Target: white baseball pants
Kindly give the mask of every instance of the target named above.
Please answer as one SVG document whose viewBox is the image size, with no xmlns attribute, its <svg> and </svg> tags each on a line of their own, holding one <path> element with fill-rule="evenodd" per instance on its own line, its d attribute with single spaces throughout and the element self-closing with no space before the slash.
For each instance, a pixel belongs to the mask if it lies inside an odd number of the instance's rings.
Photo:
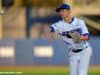
<svg viewBox="0 0 100 75">
<path fill-rule="evenodd" d="M 92 54 L 92 49 L 89 45 L 89 47 L 80 52 L 76 53 L 75 53 L 71 51 L 69 53 L 69 61 L 70 71 L 70 75 L 87 75 L 88 69 L 90 58 L 90 57 Z"/>
</svg>

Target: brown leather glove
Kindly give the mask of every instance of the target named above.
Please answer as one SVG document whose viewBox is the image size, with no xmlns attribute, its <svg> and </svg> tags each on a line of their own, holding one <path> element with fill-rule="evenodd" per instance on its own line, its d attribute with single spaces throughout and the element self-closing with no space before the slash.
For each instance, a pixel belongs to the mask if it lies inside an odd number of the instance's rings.
<svg viewBox="0 0 100 75">
<path fill-rule="evenodd" d="M 72 31 L 68 33 L 68 37 L 69 36 L 73 39 L 75 43 L 80 43 L 81 41 L 81 37 L 80 33 L 79 33 L 75 31 Z"/>
</svg>

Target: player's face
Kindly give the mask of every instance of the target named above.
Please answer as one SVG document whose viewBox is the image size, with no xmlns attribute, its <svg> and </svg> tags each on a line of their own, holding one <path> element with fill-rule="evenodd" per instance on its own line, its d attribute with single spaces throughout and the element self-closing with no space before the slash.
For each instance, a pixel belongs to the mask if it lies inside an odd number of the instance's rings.
<svg viewBox="0 0 100 75">
<path fill-rule="evenodd" d="M 64 19 L 70 16 L 70 10 L 62 9 L 61 9 L 59 13 L 59 14 L 62 18 L 63 19 Z"/>
</svg>

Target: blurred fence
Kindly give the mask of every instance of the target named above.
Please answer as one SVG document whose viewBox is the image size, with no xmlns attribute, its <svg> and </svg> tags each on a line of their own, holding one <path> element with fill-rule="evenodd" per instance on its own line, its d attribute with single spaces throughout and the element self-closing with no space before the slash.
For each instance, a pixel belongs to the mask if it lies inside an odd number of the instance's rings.
<svg viewBox="0 0 100 75">
<path fill-rule="evenodd" d="M 42 39 L 38 39 L 32 40 L 27 39 L 25 40 L 0 40 L 0 64 L 12 64 L 19 65 L 17 64 L 23 65 L 38 64 L 55 65 L 53 64 L 58 65 L 64 65 L 68 64 L 68 51 L 67 46 L 62 40 L 56 39 L 51 42 L 51 43 L 46 40 Z M 100 65 L 100 59 L 99 61 L 100 53 L 99 55 L 100 51 L 99 49 L 100 49 L 99 43 L 100 45 L 100 37 L 91 37 L 90 42 L 91 46 L 92 44 L 93 50 L 93 55 L 91 59 L 91 64 L 94 65 Z"/>
<path fill-rule="evenodd" d="M 68 64 L 68 54 L 67 45 L 61 40 L 56 39 L 54 40 L 50 43 L 46 40 L 42 39 L 43 33 L 43 26 L 48 25 L 57 21 L 61 19 L 54 11 L 55 11 L 55 8 L 48 7 L 44 6 L 45 7 L 40 7 L 28 8 L 30 7 L 22 8 L 12 8 L 6 9 L 4 14 L 2 15 L 2 21 L 1 19 L 0 17 L 0 22 L 3 21 L 2 30 L 0 33 L 2 33 L 3 38 L 4 39 L 0 40 L 0 64 L 16 64 L 14 65 L 23 64 L 46 64 L 51 65 L 49 64 L 63 65 Z M 100 15 L 100 0 L 73 0 L 73 9 L 72 13 L 78 15 L 91 15 L 89 16 L 98 15 L 96 16 Z M 100 45 L 99 47 L 100 41 L 100 37 L 91 37 L 90 42 L 93 48 L 93 55 L 91 60 L 91 64 L 94 65 L 100 64 L 100 59 L 99 61 L 100 53 Z M 89 27 L 93 32 L 97 31 L 99 35 L 99 31 L 96 30 L 100 30 L 100 27 L 99 18 L 96 18 L 95 22 L 86 17 L 84 19 Z M 98 23 L 97 21 L 98 19 Z M 17 3 L 17 0 L 16 1 Z"/>
<path fill-rule="evenodd" d="M 100 7 L 100 0 L 73 0 L 74 7 L 75 6 L 79 6 L 81 7 L 84 6 L 82 7 L 87 6 L 85 7 L 89 6 L 96 7 Z"/>
<path fill-rule="evenodd" d="M 10 9 L 6 10 L 5 14 L 3 16 L 2 21 L 3 19 L 2 30 L 2 36 L 3 38 L 16 39 L 21 39 L 29 37 L 35 39 L 33 38 L 38 38 L 43 34 L 40 32 L 44 32 L 41 30 L 43 30 L 43 26 L 45 25 L 49 25 L 55 22 L 56 22 L 61 19 L 55 12 L 55 9 L 53 8 L 45 7 L 35 8 L 37 7 L 33 8 L 30 8 L 26 7 L 28 8 L 24 8 Z M 99 30 L 100 30 L 100 25 L 99 27 L 100 22 L 99 24 L 99 19 L 94 16 L 94 17 L 93 17 L 93 19 L 86 17 L 85 15 L 83 19 L 87 22 L 86 23 L 88 26 L 90 30 L 91 32 L 91 30 L 96 33 L 98 33 L 98 31 L 94 31 L 94 29 Z M 76 9 L 78 10 L 74 9 L 73 11 L 74 14 L 74 10 L 75 10 L 75 13 L 79 15 L 82 14 L 89 14 L 93 13 L 92 14 L 94 14 L 96 14 L 100 12 L 96 12 L 99 11 L 100 11 L 100 10 L 98 10 L 99 8 L 96 9 L 97 11 L 94 12 L 94 13 L 92 12 L 94 10 L 94 9 L 92 10 L 92 8 L 90 9 L 89 8 L 85 11 L 85 7 L 84 10 L 80 10 L 82 9 Z M 96 18 L 98 21 L 97 23 L 95 20 L 92 20 L 95 19 Z M 91 17 L 92 16 L 94 15 L 89 16 Z M 83 11 L 85 12 L 83 13 Z"/>
<path fill-rule="evenodd" d="M 2 15 L 2 19 L 3 23 L 2 28 L 2 33 L 3 35 L 2 36 L 4 40 L 6 38 L 11 39 L 21 39 L 26 37 L 26 12 L 25 8 L 16 8 L 18 9 L 12 8 L 10 8 L 6 10 L 5 11 L 4 15 Z"/>
</svg>

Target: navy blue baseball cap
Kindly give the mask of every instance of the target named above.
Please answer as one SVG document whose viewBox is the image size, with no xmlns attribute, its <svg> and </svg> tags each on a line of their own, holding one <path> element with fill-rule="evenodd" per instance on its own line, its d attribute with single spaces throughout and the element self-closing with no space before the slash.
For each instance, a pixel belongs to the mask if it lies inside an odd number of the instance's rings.
<svg viewBox="0 0 100 75">
<path fill-rule="evenodd" d="M 61 4 L 57 9 L 56 7 L 56 12 L 58 12 L 62 9 L 70 10 L 68 9 L 70 9 L 70 5 L 66 4 Z"/>
</svg>

